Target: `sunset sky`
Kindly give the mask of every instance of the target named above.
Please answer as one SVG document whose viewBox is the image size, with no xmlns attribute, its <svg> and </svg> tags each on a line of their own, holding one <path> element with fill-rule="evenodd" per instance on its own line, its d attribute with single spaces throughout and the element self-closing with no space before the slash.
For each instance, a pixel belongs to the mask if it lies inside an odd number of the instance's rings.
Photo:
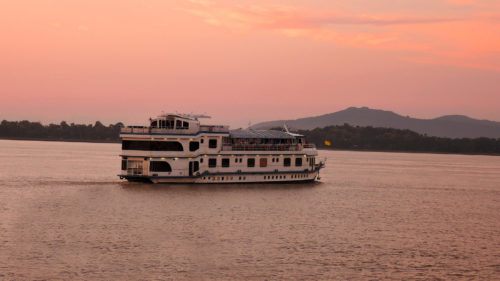
<svg viewBox="0 0 500 281">
<path fill-rule="evenodd" d="M 366 106 L 421 118 L 431 118 L 447 114 L 464 114 L 476 118 L 500 121 L 500 0 L 291 0 L 287 1 L 149 0 L 32 0 L 0 1 L 0 119 L 51 122 L 111 122 L 142 123 L 148 118 L 163 112 L 206 113 L 215 117 L 214 122 L 242 126 L 268 120 L 297 118 L 334 112 L 350 106 Z"/>
</svg>

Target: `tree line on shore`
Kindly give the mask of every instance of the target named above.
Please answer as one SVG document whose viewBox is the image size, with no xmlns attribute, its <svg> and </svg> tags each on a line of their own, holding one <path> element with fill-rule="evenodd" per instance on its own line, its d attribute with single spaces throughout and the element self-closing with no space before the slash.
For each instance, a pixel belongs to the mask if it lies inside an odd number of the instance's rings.
<svg viewBox="0 0 500 281">
<path fill-rule="evenodd" d="M 107 126 L 98 121 L 94 125 L 90 124 L 67 124 L 64 120 L 59 124 L 55 124 L 43 125 L 39 122 L 21 121 L 9 121 L 3 120 L 0 124 L 0 138 L 21 139 L 46 140 L 77 141 L 110 142 L 118 142 L 120 129 L 124 125 L 121 122 Z"/>
<path fill-rule="evenodd" d="M 372 151 L 423 152 L 474 154 L 500 154 L 500 139 L 484 138 L 446 138 L 423 135 L 409 130 L 386 128 L 353 126 L 345 124 L 338 126 L 331 126 L 309 130 L 299 130 L 298 133 L 305 135 L 308 142 L 316 144 L 321 149 L 361 150 Z M 107 126 L 98 121 L 93 124 L 67 124 L 64 120 L 59 124 L 44 125 L 39 122 L 21 121 L 11 121 L 3 120 L 0 124 L 0 138 L 15 139 L 49 140 L 72 141 L 113 142 L 119 142 L 119 132 L 124 123 L 111 124 Z"/>
<path fill-rule="evenodd" d="M 347 150 L 387 151 L 408 152 L 422 152 L 445 153 L 472 154 L 500 154 L 500 139 L 487 138 L 483 137 L 479 138 L 449 138 L 429 136 L 408 130 L 374 127 L 362 127 L 345 124 L 338 126 L 331 126 L 309 130 L 303 130 L 298 132 L 306 136 L 306 140 L 310 143 L 315 143 L 321 149 L 327 149 L 329 148 Z"/>
</svg>

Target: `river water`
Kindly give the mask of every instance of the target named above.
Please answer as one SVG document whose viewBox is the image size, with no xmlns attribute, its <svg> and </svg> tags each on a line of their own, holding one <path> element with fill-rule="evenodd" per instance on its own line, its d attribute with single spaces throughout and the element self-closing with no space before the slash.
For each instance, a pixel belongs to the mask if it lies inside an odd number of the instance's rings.
<svg viewBox="0 0 500 281">
<path fill-rule="evenodd" d="M 120 144 L 74 143 L 0 140 L 0 279 L 74 279 L 131 280 L 135 279 L 256 280 L 473 280 L 500 280 L 500 157 L 424 154 L 329 151 L 319 152 L 328 159 L 320 182 L 315 184 L 292 184 L 158 185 L 122 182 L 117 177 L 120 166 Z"/>
</svg>

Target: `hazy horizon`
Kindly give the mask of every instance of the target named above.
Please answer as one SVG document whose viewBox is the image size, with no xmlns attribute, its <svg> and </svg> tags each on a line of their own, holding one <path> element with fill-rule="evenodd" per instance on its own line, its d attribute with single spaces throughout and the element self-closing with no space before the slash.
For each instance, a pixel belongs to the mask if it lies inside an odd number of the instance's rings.
<svg viewBox="0 0 500 281">
<path fill-rule="evenodd" d="M 243 127 L 260 122 L 281 119 L 294 119 L 331 113 L 353 106 L 389 110 L 402 115 L 426 119 L 455 114 L 466 115 L 473 118 L 500 121 L 500 2 L 491 0 L 404 0 L 396 2 L 387 0 L 313 1 L 293 0 L 284 5 L 277 1 L 187 0 L 183 1 L 135 0 L 43 1 L 22 0 L 1 2 L 0 35 L 3 41 L 0 47 L 0 119 L 40 121 L 44 123 L 65 121 L 79 123 L 100 121 L 105 124 L 122 121 L 128 124 L 140 124 L 163 111 L 206 113 L 214 117 L 211 122 Z"/>
</svg>

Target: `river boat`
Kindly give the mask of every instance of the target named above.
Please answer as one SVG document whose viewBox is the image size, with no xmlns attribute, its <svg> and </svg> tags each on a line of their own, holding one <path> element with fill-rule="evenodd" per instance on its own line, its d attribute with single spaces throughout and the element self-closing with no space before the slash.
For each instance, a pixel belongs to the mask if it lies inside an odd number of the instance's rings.
<svg viewBox="0 0 500 281">
<path fill-rule="evenodd" d="M 263 183 L 310 182 L 318 180 L 320 170 L 324 165 L 324 161 L 317 161 L 318 154 L 315 145 L 306 143 L 304 135 L 292 133 L 284 126 L 284 130 L 261 130 L 245 129 L 229 130 L 229 126 L 213 125 L 202 125 L 198 119 L 210 117 L 204 115 L 182 114 L 164 114 L 150 120 L 150 126 L 130 126 L 121 128 L 120 137 L 122 142 L 121 165 L 121 172 L 118 176 L 129 181 L 145 181 L 155 183 Z"/>
</svg>

